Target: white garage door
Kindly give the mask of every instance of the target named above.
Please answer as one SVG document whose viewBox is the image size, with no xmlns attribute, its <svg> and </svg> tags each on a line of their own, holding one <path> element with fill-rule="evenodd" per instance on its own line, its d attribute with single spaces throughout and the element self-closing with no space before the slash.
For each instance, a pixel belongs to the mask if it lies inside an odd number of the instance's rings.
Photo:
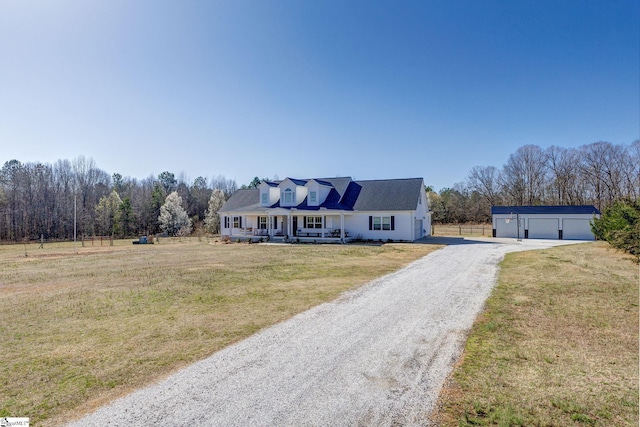
<svg viewBox="0 0 640 427">
<path fill-rule="evenodd" d="M 558 239 L 559 235 L 558 231 L 559 227 L 559 223 L 558 219 L 550 218 L 545 219 L 535 218 L 529 218 L 529 228 L 528 237 L 532 239 Z"/>
<path fill-rule="evenodd" d="M 512 219 L 508 224 L 504 218 L 496 219 L 496 237 L 501 238 L 517 238 L 518 236 L 517 219 Z M 521 219 L 520 232 L 519 237 L 524 239 L 524 220 Z"/>
<path fill-rule="evenodd" d="M 591 230 L 590 225 L 590 220 L 586 219 L 563 219 L 563 239 L 572 240 L 596 240 Z"/>
</svg>

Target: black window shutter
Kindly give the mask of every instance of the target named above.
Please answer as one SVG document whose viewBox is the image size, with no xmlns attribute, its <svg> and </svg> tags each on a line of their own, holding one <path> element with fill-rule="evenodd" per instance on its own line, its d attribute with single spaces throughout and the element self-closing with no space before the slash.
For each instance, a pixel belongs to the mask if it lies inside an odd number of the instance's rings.
<svg viewBox="0 0 640 427">
<path fill-rule="evenodd" d="M 307 217 L 305 216 L 303 220 L 303 228 L 307 228 Z"/>
<path fill-rule="evenodd" d="M 277 216 L 275 216 L 274 218 L 273 216 L 272 223 L 272 228 L 275 229 L 277 228 Z"/>
<path fill-rule="evenodd" d="M 391 230 L 394 230 L 395 228 L 395 217 L 393 216 L 391 216 Z"/>
<path fill-rule="evenodd" d="M 242 228 L 242 217 L 239 217 L 239 227 Z"/>
<path fill-rule="evenodd" d="M 373 226 L 372 228 L 372 222 L 373 222 L 372 218 L 374 217 L 370 216 L 369 217 L 369 230 L 372 230 Z"/>
</svg>

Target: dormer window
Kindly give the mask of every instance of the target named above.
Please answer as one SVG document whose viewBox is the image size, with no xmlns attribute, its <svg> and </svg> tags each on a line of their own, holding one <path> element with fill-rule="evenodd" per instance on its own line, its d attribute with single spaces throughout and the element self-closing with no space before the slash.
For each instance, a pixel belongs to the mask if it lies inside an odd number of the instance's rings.
<svg viewBox="0 0 640 427">
<path fill-rule="evenodd" d="M 261 204 L 264 205 L 268 204 L 268 194 L 266 193 L 261 193 Z"/>
<path fill-rule="evenodd" d="M 316 191 L 312 191 L 309 193 L 309 197 L 310 203 L 317 203 L 317 193 Z"/>
<path fill-rule="evenodd" d="M 293 202 L 293 192 L 290 188 L 286 188 L 284 192 L 284 203 L 287 204 L 292 204 Z"/>
</svg>

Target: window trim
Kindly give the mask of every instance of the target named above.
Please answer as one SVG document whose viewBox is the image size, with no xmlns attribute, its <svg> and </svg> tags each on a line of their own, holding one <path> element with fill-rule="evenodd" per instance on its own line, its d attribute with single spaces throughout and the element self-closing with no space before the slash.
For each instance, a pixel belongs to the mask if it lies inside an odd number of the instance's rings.
<svg viewBox="0 0 640 427">
<path fill-rule="evenodd" d="M 258 229 L 263 230 L 269 229 L 268 228 L 268 218 L 265 216 L 259 216 L 258 219 Z"/>
<path fill-rule="evenodd" d="M 391 229 L 391 216 L 381 216 L 381 220 L 382 230 L 386 231 L 390 231 Z"/>
<path fill-rule="evenodd" d="M 317 229 L 321 229 L 322 227 L 322 217 L 320 216 L 306 216 L 305 219 L 305 228 L 313 229 L 313 228 Z"/>
<path fill-rule="evenodd" d="M 395 231 L 395 215 L 370 215 L 369 218 L 369 230 L 374 231 Z"/>
<path fill-rule="evenodd" d="M 294 191 L 290 188 L 286 188 L 283 192 L 283 203 L 286 204 L 293 204 L 295 199 Z"/>
<path fill-rule="evenodd" d="M 372 230 L 373 230 L 377 231 L 382 230 L 382 217 L 380 216 L 373 216 L 373 226 Z"/>
</svg>

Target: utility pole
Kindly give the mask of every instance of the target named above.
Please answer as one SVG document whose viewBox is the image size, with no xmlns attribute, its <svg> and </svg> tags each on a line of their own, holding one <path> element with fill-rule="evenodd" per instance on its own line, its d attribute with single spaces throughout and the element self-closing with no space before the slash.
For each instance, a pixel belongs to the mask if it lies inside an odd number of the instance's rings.
<svg viewBox="0 0 640 427">
<path fill-rule="evenodd" d="M 516 213 L 515 215 L 512 213 L 511 213 L 510 217 L 511 221 L 512 219 L 516 219 L 517 233 L 517 241 L 521 241 L 520 234 L 520 222 L 519 213 Z"/>
</svg>

